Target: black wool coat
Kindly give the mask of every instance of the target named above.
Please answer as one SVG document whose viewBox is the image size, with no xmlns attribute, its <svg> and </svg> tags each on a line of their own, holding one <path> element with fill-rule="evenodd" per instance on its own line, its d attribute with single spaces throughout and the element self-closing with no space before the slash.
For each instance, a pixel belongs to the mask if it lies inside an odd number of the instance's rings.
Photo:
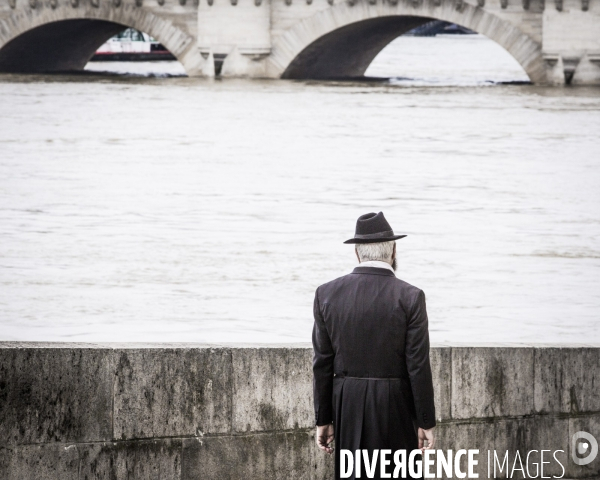
<svg viewBox="0 0 600 480">
<path fill-rule="evenodd" d="M 333 422 L 335 434 L 336 478 L 339 478 L 339 450 L 377 449 L 407 450 L 407 454 L 418 447 L 417 428 L 429 429 L 435 426 L 435 414 L 433 388 L 429 354 L 428 319 L 423 291 L 395 277 L 393 271 L 383 268 L 358 266 L 352 273 L 317 287 L 314 303 L 313 345 L 314 349 L 313 372 L 314 401 L 317 426 Z"/>
</svg>

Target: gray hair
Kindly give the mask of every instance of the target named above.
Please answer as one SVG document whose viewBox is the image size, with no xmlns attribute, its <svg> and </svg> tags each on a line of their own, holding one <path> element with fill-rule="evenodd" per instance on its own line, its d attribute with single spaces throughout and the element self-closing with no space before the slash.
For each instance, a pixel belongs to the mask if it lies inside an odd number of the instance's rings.
<svg viewBox="0 0 600 480">
<path fill-rule="evenodd" d="M 361 262 L 366 261 L 374 260 L 387 262 L 391 264 L 394 245 L 395 245 L 395 241 L 388 241 L 386 242 L 356 244 L 356 250 Z"/>
</svg>

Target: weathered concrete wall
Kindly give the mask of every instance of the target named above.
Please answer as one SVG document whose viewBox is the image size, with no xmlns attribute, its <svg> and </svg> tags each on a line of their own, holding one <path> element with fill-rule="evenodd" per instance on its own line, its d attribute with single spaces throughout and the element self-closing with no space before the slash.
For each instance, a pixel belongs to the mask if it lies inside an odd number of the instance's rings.
<svg viewBox="0 0 600 480">
<path fill-rule="evenodd" d="M 317 479 L 332 478 L 332 459 L 316 451 L 313 424 L 311 361 L 313 352 L 308 346 L 218 347 L 191 345 L 145 345 L 0 343 L 0 480 L 74 479 Z M 431 352 L 437 405 L 439 449 L 475 448 L 504 450 L 561 449 L 568 451 L 571 434 L 584 429 L 600 438 L 600 348 L 462 347 L 436 347 Z M 600 459 L 579 468 L 565 456 L 566 478 L 583 478 L 600 475 Z M 545 473 L 561 475 L 555 464 L 548 467 Z M 481 478 L 487 478 L 485 461 L 479 463 Z"/>
</svg>

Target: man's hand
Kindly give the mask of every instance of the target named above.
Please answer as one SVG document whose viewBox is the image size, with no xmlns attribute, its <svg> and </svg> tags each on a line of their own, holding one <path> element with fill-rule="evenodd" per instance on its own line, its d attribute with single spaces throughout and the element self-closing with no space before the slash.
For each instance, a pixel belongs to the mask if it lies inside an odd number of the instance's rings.
<svg viewBox="0 0 600 480">
<path fill-rule="evenodd" d="M 435 437 L 433 431 L 434 427 L 427 430 L 420 428 L 418 430 L 418 447 L 422 452 L 427 449 L 432 449 L 435 445 Z M 427 446 L 424 446 L 424 442 L 426 439 L 428 443 Z"/>
<path fill-rule="evenodd" d="M 322 450 L 331 455 L 334 451 L 333 447 L 330 446 L 334 439 L 334 428 L 333 424 L 327 424 L 329 425 L 317 426 L 317 430 L 316 437 L 318 447 Z"/>
</svg>

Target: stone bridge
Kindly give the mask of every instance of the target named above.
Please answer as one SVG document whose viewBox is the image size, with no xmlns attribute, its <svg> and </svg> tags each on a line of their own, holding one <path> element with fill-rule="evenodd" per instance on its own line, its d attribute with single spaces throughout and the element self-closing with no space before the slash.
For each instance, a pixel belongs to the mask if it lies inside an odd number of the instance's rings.
<svg viewBox="0 0 600 480">
<path fill-rule="evenodd" d="M 51 72 L 82 69 L 99 46 L 126 26 L 146 32 L 164 44 L 178 58 L 190 76 L 236 76 L 262 78 L 316 79 L 357 77 L 363 75 L 371 61 L 391 41 L 415 27 L 435 19 L 456 23 L 485 35 L 503 47 L 518 61 L 534 84 L 577 84 L 600 85 L 600 0 L 0 0 L 0 72 Z"/>
</svg>

